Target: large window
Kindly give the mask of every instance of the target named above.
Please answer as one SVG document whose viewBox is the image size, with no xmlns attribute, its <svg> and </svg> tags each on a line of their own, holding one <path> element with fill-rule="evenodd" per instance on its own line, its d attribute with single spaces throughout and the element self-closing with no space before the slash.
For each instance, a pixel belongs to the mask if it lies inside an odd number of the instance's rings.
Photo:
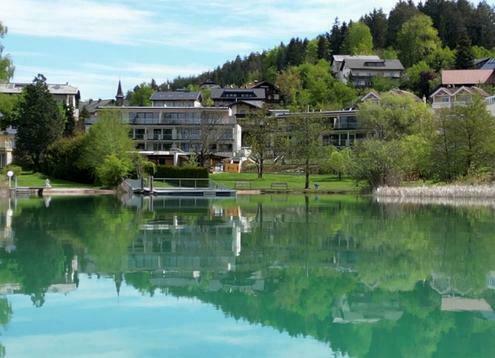
<svg viewBox="0 0 495 358">
<path fill-rule="evenodd" d="M 140 140 L 144 139 L 145 133 L 145 129 L 141 128 L 135 128 L 134 130 L 134 134 L 133 138 L 136 140 Z"/>
</svg>

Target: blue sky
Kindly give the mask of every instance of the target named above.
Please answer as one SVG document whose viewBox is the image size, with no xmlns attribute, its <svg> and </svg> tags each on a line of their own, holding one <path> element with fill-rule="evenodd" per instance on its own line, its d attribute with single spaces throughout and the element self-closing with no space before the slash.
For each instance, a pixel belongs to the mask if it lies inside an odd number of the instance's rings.
<svg viewBox="0 0 495 358">
<path fill-rule="evenodd" d="M 31 357 L 36 355 L 46 357 L 167 357 L 199 357 L 204 356 L 221 357 L 300 357 L 310 352 L 312 357 L 330 357 L 332 352 L 329 346 L 310 337 L 292 337 L 271 327 L 254 324 L 228 317 L 213 306 L 192 298 L 177 298 L 156 292 L 153 297 L 141 294 L 131 287 L 123 285 L 117 298 L 114 281 L 107 278 L 95 279 L 82 274 L 79 288 L 67 294 L 46 294 L 44 305 L 40 308 L 34 307 L 29 297 L 22 295 L 8 295 L 13 311 L 12 320 L 1 333 L 1 342 L 6 348 L 7 356 L 18 357 Z"/>
<path fill-rule="evenodd" d="M 30 81 L 38 73 L 43 73 L 50 82 L 69 83 L 80 88 L 83 98 L 107 98 L 114 97 L 118 80 L 122 80 L 125 90 L 139 83 L 154 78 L 160 83 L 180 75 L 195 74 L 213 68 L 238 54 L 245 55 L 252 51 L 267 49 L 294 36 L 312 37 L 329 29 L 335 16 L 343 20 L 356 19 L 376 7 L 389 11 L 395 0 L 277 0 L 145 0 L 0 0 L 0 19 L 9 29 L 9 33 L 3 41 L 5 52 L 11 55 L 16 66 L 15 81 Z"/>
</svg>

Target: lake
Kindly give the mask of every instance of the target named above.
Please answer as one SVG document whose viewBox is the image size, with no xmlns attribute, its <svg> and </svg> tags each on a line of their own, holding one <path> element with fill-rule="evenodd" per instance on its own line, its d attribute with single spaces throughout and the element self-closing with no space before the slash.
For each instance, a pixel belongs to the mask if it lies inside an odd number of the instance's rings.
<svg viewBox="0 0 495 358">
<path fill-rule="evenodd" d="M 0 339 L 2 355 L 9 357 L 39 356 L 43 357 L 90 356 L 125 357 L 435 357 L 495 357 L 495 210 L 493 206 L 461 206 L 379 203 L 370 198 L 343 196 L 300 196 L 266 195 L 217 200 L 132 197 L 120 200 L 112 197 L 19 198 L 0 202 Z"/>
</svg>

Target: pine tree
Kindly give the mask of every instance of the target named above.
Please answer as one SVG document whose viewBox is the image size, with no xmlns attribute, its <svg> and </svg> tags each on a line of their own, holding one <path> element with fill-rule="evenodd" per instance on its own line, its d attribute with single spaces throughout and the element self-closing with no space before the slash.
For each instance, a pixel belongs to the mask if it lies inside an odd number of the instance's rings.
<svg viewBox="0 0 495 358">
<path fill-rule="evenodd" d="M 341 53 L 341 49 L 343 41 L 343 38 L 341 29 L 338 18 L 336 18 L 333 26 L 332 27 L 329 38 L 329 43 L 331 55 L 336 55 Z"/>
<path fill-rule="evenodd" d="M 24 88 L 22 98 L 18 103 L 17 133 L 16 136 L 16 153 L 21 158 L 25 158 L 28 163 L 32 164 L 35 170 L 40 170 L 42 162 L 48 146 L 61 137 L 64 130 L 64 118 L 55 100 L 49 91 L 46 82 L 46 78 L 40 74 L 35 77 L 32 83 Z"/>
<path fill-rule="evenodd" d="M 381 49 L 385 48 L 386 44 L 387 33 L 388 23 L 386 15 L 383 13 L 382 9 L 377 10 L 375 8 L 372 12 L 364 16 L 361 21 L 369 27 L 373 38 L 373 45 L 375 49 Z"/>
<path fill-rule="evenodd" d="M 474 56 L 471 49 L 471 42 L 466 33 L 461 38 L 456 49 L 456 55 L 455 64 L 457 69 L 469 69 L 474 67 Z"/>
<path fill-rule="evenodd" d="M 330 57 L 329 48 L 329 43 L 328 36 L 326 35 L 320 35 L 318 38 L 317 51 L 317 55 L 318 59 L 323 59 L 329 61 Z"/>
</svg>

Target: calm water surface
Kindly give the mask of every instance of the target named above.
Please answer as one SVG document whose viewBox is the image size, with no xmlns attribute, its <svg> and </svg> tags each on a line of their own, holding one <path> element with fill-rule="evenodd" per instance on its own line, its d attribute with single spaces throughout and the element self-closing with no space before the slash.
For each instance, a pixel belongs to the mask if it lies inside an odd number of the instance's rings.
<svg viewBox="0 0 495 358">
<path fill-rule="evenodd" d="M 30 356 L 52 357 L 82 356 L 147 357 L 160 356 L 217 357 L 495 357 L 495 209 L 488 207 L 452 207 L 437 205 L 378 204 L 369 199 L 346 197 L 264 196 L 222 200 L 166 199 L 133 198 L 127 201 L 101 197 L 37 199 L 21 199 L 0 202 L 0 338 L 2 354 L 9 357 Z"/>
</svg>

